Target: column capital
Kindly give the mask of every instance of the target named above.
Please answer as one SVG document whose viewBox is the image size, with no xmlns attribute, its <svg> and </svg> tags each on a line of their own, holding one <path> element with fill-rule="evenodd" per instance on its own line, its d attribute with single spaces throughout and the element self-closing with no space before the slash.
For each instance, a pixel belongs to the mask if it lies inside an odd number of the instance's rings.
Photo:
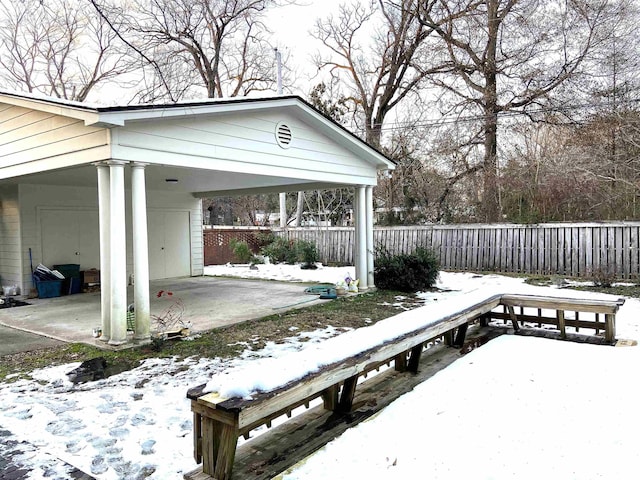
<svg viewBox="0 0 640 480">
<path fill-rule="evenodd" d="M 111 167 L 124 166 L 130 163 L 131 162 L 126 161 L 114 160 L 111 159 L 106 161 L 103 163 Z"/>
<path fill-rule="evenodd" d="M 139 162 L 132 162 L 129 164 L 131 167 L 132 168 L 144 168 L 149 165 L 149 163 Z"/>
</svg>

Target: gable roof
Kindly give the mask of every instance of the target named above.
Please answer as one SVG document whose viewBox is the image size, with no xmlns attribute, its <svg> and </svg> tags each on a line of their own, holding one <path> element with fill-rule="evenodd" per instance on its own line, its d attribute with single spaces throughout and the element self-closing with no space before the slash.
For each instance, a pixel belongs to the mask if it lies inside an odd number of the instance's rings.
<svg viewBox="0 0 640 480">
<path fill-rule="evenodd" d="M 296 95 L 248 98 L 242 97 L 197 100 L 170 104 L 146 104 L 119 106 L 103 106 L 34 94 L 19 93 L 0 90 L 0 103 L 9 104 L 51 113 L 81 120 L 88 126 L 111 128 L 121 127 L 130 122 L 149 121 L 172 118 L 180 118 L 216 115 L 228 113 L 252 112 L 271 109 L 287 109 L 344 147 L 374 164 L 378 170 L 395 170 L 395 162 L 335 121 L 325 116 L 308 102 Z"/>
</svg>

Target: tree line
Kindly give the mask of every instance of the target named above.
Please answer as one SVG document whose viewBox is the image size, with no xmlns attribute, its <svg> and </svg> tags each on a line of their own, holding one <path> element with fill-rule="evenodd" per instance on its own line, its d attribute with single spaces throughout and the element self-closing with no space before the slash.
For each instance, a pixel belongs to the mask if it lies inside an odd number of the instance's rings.
<svg viewBox="0 0 640 480">
<path fill-rule="evenodd" d="M 640 219 L 640 179 L 639 41 L 634 29 L 640 17 L 634 0 L 363 0 L 343 3 L 334 14 L 318 19 L 310 33 L 318 47 L 311 61 L 320 73 L 318 84 L 302 95 L 325 115 L 344 125 L 399 164 L 393 175 L 381 177 L 374 196 L 381 223 L 468 222 Z M 275 61 L 266 14 L 294 0 L 7 0 L 0 4 L 0 80 L 5 88 L 47 94 L 71 100 L 90 101 L 115 84 L 130 102 L 173 102 L 200 97 L 230 97 L 275 90 Z M 345 189 L 332 192 L 307 192 L 305 199 L 287 210 L 314 212 L 339 223 L 347 217 L 353 193 Z M 256 210 L 277 211 L 277 199 L 267 196 L 238 199 L 211 199 L 204 208 L 234 210 L 232 217 L 256 224 Z M 288 66 L 285 49 L 285 87 L 294 88 L 296 72 Z"/>
</svg>

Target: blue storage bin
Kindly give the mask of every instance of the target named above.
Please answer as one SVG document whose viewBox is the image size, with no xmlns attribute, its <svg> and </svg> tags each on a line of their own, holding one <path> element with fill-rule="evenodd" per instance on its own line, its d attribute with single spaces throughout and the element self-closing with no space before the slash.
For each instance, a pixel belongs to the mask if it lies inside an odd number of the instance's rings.
<svg viewBox="0 0 640 480">
<path fill-rule="evenodd" d="M 38 294 L 38 298 L 46 298 L 59 297 L 61 294 L 62 284 L 62 280 L 53 280 L 49 281 L 36 281 L 36 287 Z"/>
</svg>

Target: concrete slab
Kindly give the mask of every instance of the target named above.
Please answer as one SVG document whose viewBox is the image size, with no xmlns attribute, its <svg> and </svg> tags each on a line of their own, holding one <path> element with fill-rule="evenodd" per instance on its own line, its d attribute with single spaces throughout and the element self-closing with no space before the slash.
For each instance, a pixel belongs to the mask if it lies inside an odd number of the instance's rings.
<svg viewBox="0 0 640 480">
<path fill-rule="evenodd" d="M 23 352 L 28 352 L 56 346 L 61 345 L 62 342 L 39 335 L 0 325 L 0 357 L 11 354 Z"/>
<path fill-rule="evenodd" d="M 183 319 L 191 323 L 193 332 L 200 332 L 297 308 L 327 301 L 304 293 L 307 284 L 257 280 L 248 280 L 214 277 L 189 277 L 185 278 L 153 281 L 150 286 L 152 315 L 161 315 L 175 300 L 180 299 L 184 306 Z M 94 338 L 92 334 L 93 328 L 100 326 L 100 292 L 95 292 L 45 299 L 26 300 L 32 305 L 0 310 L 0 324 L 65 342 L 80 342 L 103 347 L 104 343 Z M 174 295 L 157 297 L 159 291 L 170 291 Z M 133 301 L 133 288 L 129 287 L 127 297 Z"/>
</svg>

